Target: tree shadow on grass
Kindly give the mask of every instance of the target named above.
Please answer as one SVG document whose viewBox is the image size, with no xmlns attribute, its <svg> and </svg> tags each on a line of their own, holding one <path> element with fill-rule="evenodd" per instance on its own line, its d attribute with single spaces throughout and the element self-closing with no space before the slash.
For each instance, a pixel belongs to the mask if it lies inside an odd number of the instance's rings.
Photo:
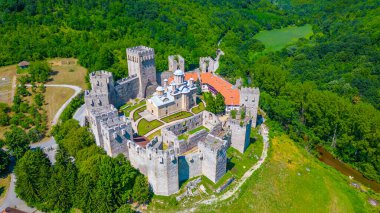
<svg viewBox="0 0 380 213">
<path fill-rule="evenodd" d="M 0 188 L 0 196 L 2 196 L 5 191 L 5 187 L 3 186 L 1 187 Z"/>
</svg>

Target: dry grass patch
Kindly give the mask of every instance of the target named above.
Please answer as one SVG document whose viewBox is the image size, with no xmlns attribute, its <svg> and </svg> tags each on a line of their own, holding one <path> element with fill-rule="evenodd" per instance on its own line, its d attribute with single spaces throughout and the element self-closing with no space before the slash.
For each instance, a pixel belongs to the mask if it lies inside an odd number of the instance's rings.
<svg viewBox="0 0 380 213">
<path fill-rule="evenodd" d="M 46 87 L 46 92 L 44 93 L 46 105 L 44 106 L 47 112 L 48 119 L 48 123 L 47 124 L 50 130 L 50 126 L 53 119 L 55 115 L 61 106 L 73 95 L 75 91 L 69 88 Z"/>
<path fill-rule="evenodd" d="M 0 139 L 4 138 L 4 134 L 9 128 L 9 126 L 0 126 Z"/>
<path fill-rule="evenodd" d="M 48 84 L 66 84 L 75 85 L 80 87 L 83 89 L 87 89 L 87 85 L 85 81 L 85 78 L 87 74 L 87 69 L 83 67 L 78 64 L 78 60 L 73 58 L 57 58 L 49 60 L 48 61 L 49 65 L 50 64 L 54 74 L 51 76 L 52 80 L 53 81 L 48 82 Z"/>
<path fill-rule="evenodd" d="M 11 104 L 12 100 L 12 83 L 15 79 L 16 77 L 17 65 L 12 65 L 8 66 L 0 67 L 0 102 Z"/>
<path fill-rule="evenodd" d="M 5 199 L 5 196 L 10 184 L 11 178 L 10 174 L 5 177 L 1 177 L 0 180 L 0 205 L 2 204 L 4 199 Z"/>
</svg>

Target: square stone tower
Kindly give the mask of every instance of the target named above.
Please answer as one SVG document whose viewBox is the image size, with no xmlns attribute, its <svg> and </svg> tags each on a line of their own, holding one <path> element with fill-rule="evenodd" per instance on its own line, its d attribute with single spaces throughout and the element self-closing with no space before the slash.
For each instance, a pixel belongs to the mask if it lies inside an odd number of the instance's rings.
<svg viewBox="0 0 380 213">
<path fill-rule="evenodd" d="M 240 120 L 233 119 L 229 119 L 227 122 L 227 126 L 229 127 L 231 134 L 231 146 L 243 154 L 249 145 L 250 143 L 250 135 L 252 126 L 252 120 L 250 119 L 245 120 L 240 122 Z"/>
<path fill-rule="evenodd" d="M 202 174 L 215 183 L 226 173 L 227 165 L 227 142 L 219 138 L 209 134 L 204 141 L 198 142 L 198 147 L 201 153 L 202 159 Z"/>
<path fill-rule="evenodd" d="M 157 85 L 156 79 L 156 75 L 155 56 L 154 49 L 148 47 L 142 46 L 135 46 L 137 47 L 128 48 L 126 49 L 129 77 L 136 76 L 139 78 L 139 89 L 138 98 L 144 98 L 154 93 L 155 89 Z"/>
<path fill-rule="evenodd" d="M 155 194 L 159 195 L 163 195 L 167 196 L 178 192 L 179 188 L 178 162 L 178 159 L 174 150 L 173 149 L 163 150 L 151 149 L 151 147 L 148 151 L 148 179 L 151 186 Z"/>
<path fill-rule="evenodd" d="M 100 122 L 102 138 L 103 138 L 103 147 L 109 156 L 114 157 L 120 154 L 124 154 L 128 158 L 128 141 L 133 139 L 133 134 L 132 125 L 130 121 L 124 116 L 119 117 L 115 116 L 116 117 L 111 117 L 107 119 Z"/>
</svg>

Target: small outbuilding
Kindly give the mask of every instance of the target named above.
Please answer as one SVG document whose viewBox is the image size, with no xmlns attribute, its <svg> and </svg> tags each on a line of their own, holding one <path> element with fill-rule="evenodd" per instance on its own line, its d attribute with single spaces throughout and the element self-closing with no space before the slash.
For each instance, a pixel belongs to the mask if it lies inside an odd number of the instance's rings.
<svg viewBox="0 0 380 213">
<path fill-rule="evenodd" d="M 18 63 L 18 66 L 22 69 L 28 68 L 30 64 L 28 61 L 20 61 L 22 62 Z"/>
</svg>

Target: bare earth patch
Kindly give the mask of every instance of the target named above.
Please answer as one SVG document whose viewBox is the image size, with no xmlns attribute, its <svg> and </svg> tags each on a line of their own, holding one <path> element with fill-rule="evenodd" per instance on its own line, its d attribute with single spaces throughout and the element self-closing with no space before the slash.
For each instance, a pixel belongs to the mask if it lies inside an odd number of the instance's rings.
<svg viewBox="0 0 380 213">
<path fill-rule="evenodd" d="M 5 103 L 11 104 L 12 100 L 11 98 L 12 96 L 12 84 L 16 77 L 17 66 L 15 65 L 12 65 L 8 66 L 0 67 L 0 102 Z"/>
</svg>

